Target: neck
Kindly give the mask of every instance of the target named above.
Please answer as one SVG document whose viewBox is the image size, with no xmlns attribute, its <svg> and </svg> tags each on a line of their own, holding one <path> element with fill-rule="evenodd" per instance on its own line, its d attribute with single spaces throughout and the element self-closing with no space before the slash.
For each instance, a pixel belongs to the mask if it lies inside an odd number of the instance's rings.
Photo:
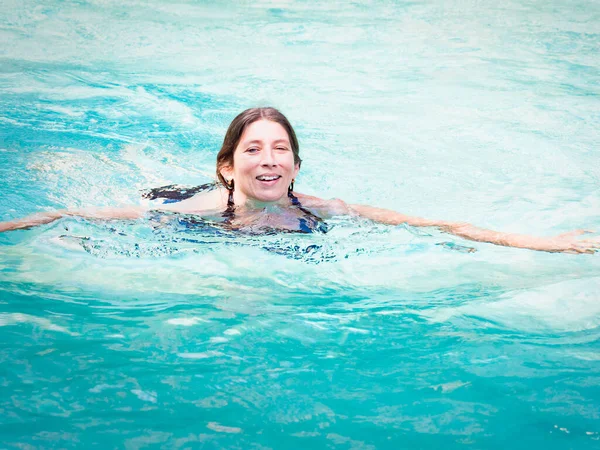
<svg viewBox="0 0 600 450">
<path fill-rule="evenodd" d="M 263 201 L 253 198 L 244 196 L 243 194 L 239 194 L 236 192 L 234 192 L 234 202 L 237 207 L 241 207 L 245 209 L 256 210 L 270 209 L 280 207 L 288 206 L 291 203 L 287 195 L 280 198 L 280 199 L 273 201 Z"/>
</svg>

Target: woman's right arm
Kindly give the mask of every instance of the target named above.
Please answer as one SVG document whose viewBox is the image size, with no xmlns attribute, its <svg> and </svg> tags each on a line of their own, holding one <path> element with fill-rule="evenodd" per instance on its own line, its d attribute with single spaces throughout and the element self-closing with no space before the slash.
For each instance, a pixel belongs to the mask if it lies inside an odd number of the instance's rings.
<svg viewBox="0 0 600 450">
<path fill-rule="evenodd" d="M 92 208 L 72 210 L 61 210 L 34 214 L 27 217 L 6 222 L 0 222 L 0 232 L 31 228 L 37 226 L 50 223 L 63 217 L 72 216 L 76 216 L 91 219 L 108 220 L 131 219 L 137 219 L 142 217 L 148 210 L 147 208 L 138 206 L 129 206 L 120 208 L 114 207 L 96 208 Z"/>
<path fill-rule="evenodd" d="M 208 193 L 200 193 L 188 199 L 173 203 L 149 206 L 141 206 L 133 205 L 122 207 L 109 207 L 54 211 L 34 214 L 24 218 L 6 222 L 0 222 L 0 232 L 22 229 L 26 229 L 37 226 L 50 223 L 63 217 L 74 216 L 88 219 L 105 220 L 129 220 L 142 218 L 148 211 L 154 211 L 171 212 L 189 214 L 198 214 L 204 211 L 216 210 L 222 206 L 225 197 L 217 191 L 213 191 Z"/>
</svg>

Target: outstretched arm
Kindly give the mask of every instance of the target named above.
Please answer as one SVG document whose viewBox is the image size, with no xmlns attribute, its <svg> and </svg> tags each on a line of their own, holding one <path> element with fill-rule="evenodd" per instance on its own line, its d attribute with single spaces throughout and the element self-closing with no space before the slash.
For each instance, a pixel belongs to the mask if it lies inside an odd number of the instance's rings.
<svg viewBox="0 0 600 450">
<path fill-rule="evenodd" d="M 404 215 L 390 210 L 363 205 L 348 205 L 349 212 L 382 223 L 396 225 L 405 223 L 412 226 L 423 227 L 435 227 L 445 232 L 473 241 L 484 242 L 505 246 L 529 249 L 550 252 L 579 253 L 594 253 L 600 249 L 600 238 L 580 239 L 576 237 L 587 232 L 583 230 L 579 230 L 552 237 L 538 237 L 526 235 L 500 232 L 479 228 L 467 223 L 430 220 L 422 218 Z"/>
<path fill-rule="evenodd" d="M 199 213 L 209 210 L 214 209 L 220 200 L 220 195 L 217 191 L 203 195 L 199 194 L 186 200 L 174 203 L 157 205 L 150 207 L 133 205 L 121 207 L 90 208 L 70 210 L 61 210 L 49 212 L 39 213 L 21 219 L 5 222 L 0 222 L 0 232 L 22 229 L 26 229 L 37 226 L 50 223 L 63 217 L 72 216 L 76 216 L 89 219 L 106 220 L 118 220 L 137 219 L 143 217 L 149 210 L 158 211 L 182 213 Z"/>
<path fill-rule="evenodd" d="M 147 210 L 145 207 L 129 206 L 120 208 L 113 207 L 81 209 L 75 210 L 61 210 L 34 214 L 24 218 L 6 222 L 0 222 L 0 232 L 22 229 L 26 229 L 37 226 L 50 223 L 63 217 L 72 216 L 77 216 L 92 219 L 108 220 L 115 219 L 136 219 L 142 217 Z"/>
</svg>

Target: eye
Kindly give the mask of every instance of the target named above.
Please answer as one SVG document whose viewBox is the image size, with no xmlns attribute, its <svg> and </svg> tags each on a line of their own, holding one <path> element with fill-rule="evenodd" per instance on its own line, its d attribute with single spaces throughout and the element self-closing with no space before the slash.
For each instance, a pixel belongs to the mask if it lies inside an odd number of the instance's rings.
<svg viewBox="0 0 600 450">
<path fill-rule="evenodd" d="M 255 147 L 251 147 L 247 149 L 246 152 L 252 154 L 257 153 L 259 150 L 259 148 Z"/>
<path fill-rule="evenodd" d="M 280 147 L 276 147 L 276 150 L 282 151 L 286 151 L 290 150 L 286 147 L 278 146 Z"/>
</svg>

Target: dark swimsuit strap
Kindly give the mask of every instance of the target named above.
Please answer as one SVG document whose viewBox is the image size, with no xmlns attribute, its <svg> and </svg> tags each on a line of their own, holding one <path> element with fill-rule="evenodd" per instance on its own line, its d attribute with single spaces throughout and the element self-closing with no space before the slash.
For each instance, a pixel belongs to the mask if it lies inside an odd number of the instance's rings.
<svg viewBox="0 0 600 450">
<path fill-rule="evenodd" d="M 300 222 L 301 228 L 305 228 L 309 230 L 312 230 L 318 227 L 319 224 L 324 224 L 323 219 L 303 207 L 297 197 L 294 195 L 291 189 L 288 192 L 288 196 L 291 200 L 293 206 L 295 206 L 305 214 L 306 217 L 300 218 Z"/>
<path fill-rule="evenodd" d="M 230 224 L 233 219 L 235 215 L 235 207 L 233 195 L 233 189 L 228 189 L 229 192 L 228 197 L 227 207 L 225 211 L 222 213 L 222 217 L 225 218 L 225 223 Z"/>
</svg>

